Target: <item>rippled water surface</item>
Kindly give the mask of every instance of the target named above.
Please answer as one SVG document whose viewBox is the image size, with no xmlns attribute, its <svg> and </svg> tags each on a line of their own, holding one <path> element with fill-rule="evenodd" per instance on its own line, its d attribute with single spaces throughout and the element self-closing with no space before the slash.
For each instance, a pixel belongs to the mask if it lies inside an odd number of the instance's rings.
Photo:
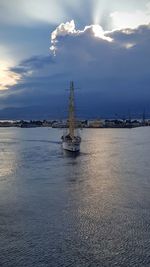
<svg viewBox="0 0 150 267">
<path fill-rule="evenodd" d="M 81 153 L 75 157 L 62 151 L 60 140 L 62 131 L 58 129 L 38 128 L 27 129 L 13 128 L 0 128 L 0 267 L 13 267 L 74 266 L 94 267 L 98 266 L 121 267 L 146 267 L 150 266 L 150 127 L 131 129 L 88 129 L 82 130 L 82 140 Z"/>
</svg>

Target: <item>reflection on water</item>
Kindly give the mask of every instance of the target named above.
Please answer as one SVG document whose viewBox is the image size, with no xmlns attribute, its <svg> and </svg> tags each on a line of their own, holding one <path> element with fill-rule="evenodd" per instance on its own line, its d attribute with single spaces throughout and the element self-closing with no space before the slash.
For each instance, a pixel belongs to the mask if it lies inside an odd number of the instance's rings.
<svg viewBox="0 0 150 267">
<path fill-rule="evenodd" d="M 80 151 L 73 152 L 71 151 L 63 150 L 63 155 L 66 157 L 75 159 L 76 158 L 80 155 Z M 76 161 L 72 161 L 72 165 L 74 162 Z"/>
<path fill-rule="evenodd" d="M 14 172 L 16 167 L 17 161 L 17 141 L 15 141 L 13 140 L 14 134 L 11 130 L 10 133 L 7 133 L 3 135 L 3 132 L 0 133 L 0 169 L 0 174 L 1 180 L 2 178 L 7 176 Z"/>
<path fill-rule="evenodd" d="M 4 151 L 6 150 L 2 148 L 1 150 L 0 157 L 0 177 L 7 176 L 5 175 L 9 175 L 13 172 L 15 163 L 15 158 L 16 154 L 12 151 L 11 150 L 7 151 Z"/>
<path fill-rule="evenodd" d="M 149 225 L 150 217 L 150 200 L 149 196 L 150 188 L 150 172 L 149 159 L 150 143 L 149 138 L 150 128 L 124 129 L 86 129 L 82 131 L 81 153 L 75 155 L 63 151 L 60 143 L 61 131 L 56 129 L 39 128 L 25 129 L 1 129 L 0 154 L 1 177 L 0 184 L 0 213 L 1 217 L 0 246 L 0 260 L 1 266 L 37 266 L 119 266 L 140 266 L 144 267 L 149 266 L 149 252 L 150 248 L 149 239 L 150 229 Z"/>
</svg>

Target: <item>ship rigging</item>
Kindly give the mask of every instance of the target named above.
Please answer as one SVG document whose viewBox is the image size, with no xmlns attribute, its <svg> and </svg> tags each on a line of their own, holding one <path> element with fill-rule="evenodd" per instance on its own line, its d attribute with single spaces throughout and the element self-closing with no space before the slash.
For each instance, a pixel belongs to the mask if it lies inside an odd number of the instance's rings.
<svg viewBox="0 0 150 267">
<path fill-rule="evenodd" d="M 78 132 L 77 129 L 77 123 L 75 119 L 75 112 L 74 95 L 74 85 L 73 81 L 71 82 L 70 83 L 70 88 L 69 105 L 69 111 L 68 128 L 67 133 L 65 133 L 62 137 L 62 143 L 63 149 L 68 151 L 75 152 L 79 152 L 80 150 L 81 137 L 80 137 Z"/>
</svg>

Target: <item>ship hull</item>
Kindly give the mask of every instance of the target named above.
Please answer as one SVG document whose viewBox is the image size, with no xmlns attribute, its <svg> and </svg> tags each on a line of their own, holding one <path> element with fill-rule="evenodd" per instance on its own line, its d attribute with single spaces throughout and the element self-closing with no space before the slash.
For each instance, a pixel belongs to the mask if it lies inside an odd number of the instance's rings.
<svg viewBox="0 0 150 267">
<path fill-rule="evenodd" d="M 63 149 L 68 151 L 75 152 L 79 152 L 80 150 L 80 143 L 76 143 L 76 144 L 72 142 L 63 141 L 62 144 Z"/>
</svg>

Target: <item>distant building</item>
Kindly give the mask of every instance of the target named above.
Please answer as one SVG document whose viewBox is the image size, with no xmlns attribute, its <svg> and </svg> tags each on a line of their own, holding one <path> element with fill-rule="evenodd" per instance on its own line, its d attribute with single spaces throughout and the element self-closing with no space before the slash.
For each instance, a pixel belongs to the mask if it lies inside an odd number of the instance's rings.
<svg viewBox="0 0 150 267">
<path fill-rule="evenodd" d="M 88 120 L 88 123 L 87 124 L 89 128 L 103 128 L 104 126 L 104 121 L 99 119 L 95 119 L 97 120 Z"/>
<path fill-rule="evenodd" d="M 52 128 L 66 128 L 67 126 L 67 122 L 65 121 L 54 121 L 52 124 Z"/>
</svg>

